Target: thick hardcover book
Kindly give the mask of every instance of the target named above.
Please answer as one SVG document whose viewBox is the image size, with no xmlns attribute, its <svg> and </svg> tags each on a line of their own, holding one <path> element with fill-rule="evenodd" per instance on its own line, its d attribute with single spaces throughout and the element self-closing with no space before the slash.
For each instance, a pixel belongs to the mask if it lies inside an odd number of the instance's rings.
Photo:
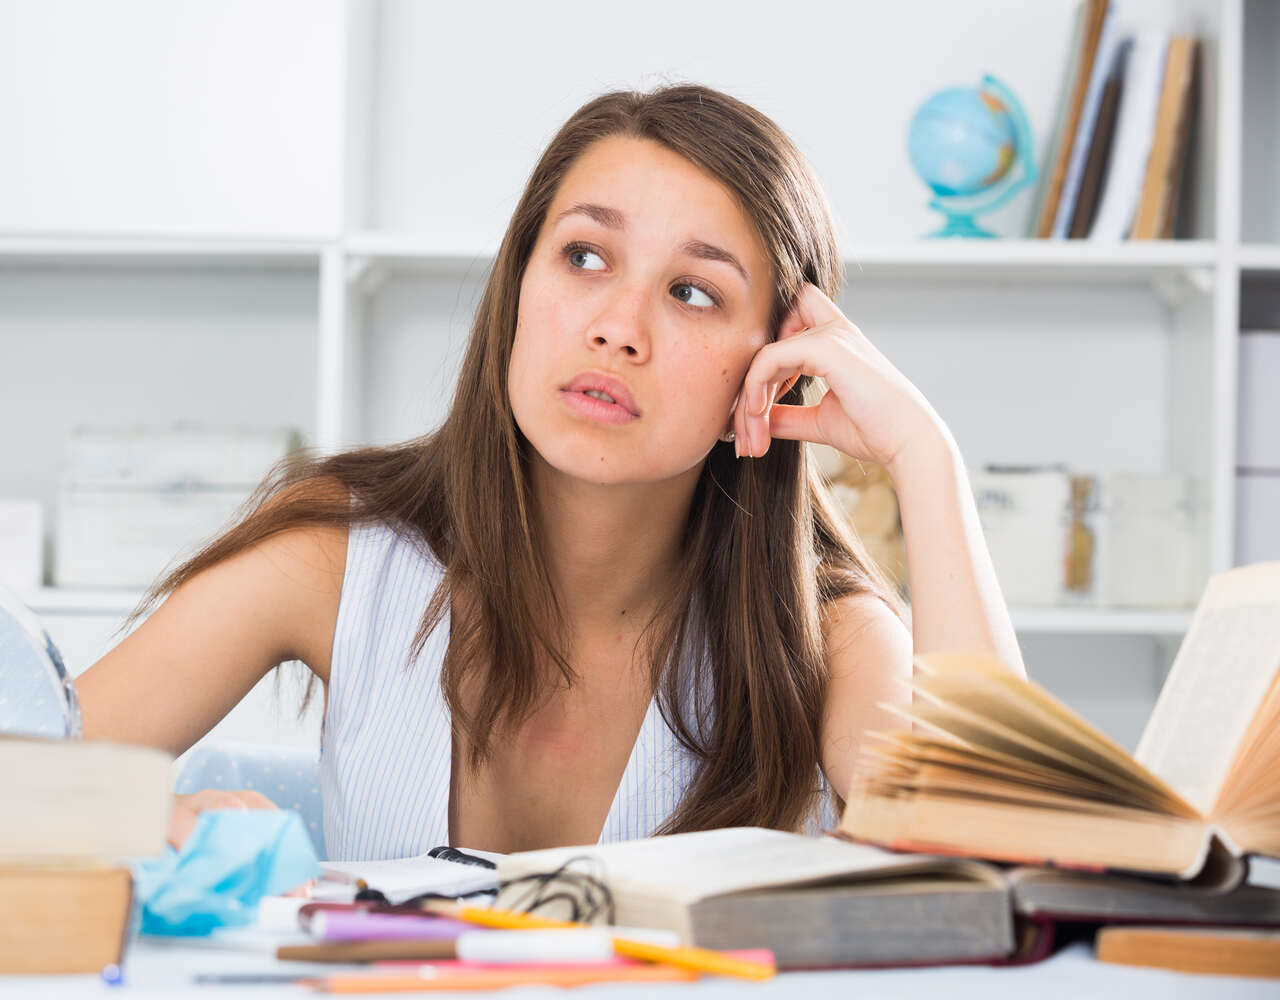
<svg viewBox="0 0 1280 1000">
<path fill-rule="evenodd" d="M 171 806 L 171 755 L 157 749 L 101 742 L 62 741 L 0 735 L 0 796 L 6 821 L 0 823 L 0 974 L 69 973 L 98 972 L 109 964 L 119 964 L 130 935 L 134 884 L 127 860 L 164 853 Z"/>
<path fill-rule="evenodd" d="M 97 973 L 110 964 L 120 965 L 129 934 L 132 902 L 132 877 L 128 867 L 90 864 L 58 865 L 0 866 L 0 974 Z"/>
<path fill-rule="evenodd" d="M 1050 953 L 1056 922 L 1171 920 L 1177 922 L 1280 926 L 1280 892 L 1251 886 L 1228 894 L 1137 879 L 1093 877 L 1005 866 L 955 857 L 901 854 L 847 841 L 840 833 L 816 838 L 762 828 L 729 828 L 615 843 L 515 853 L 498 860 L 498 876 L 504 884 L 495 906 L 525 909 L 538 884 L 522 877 L 564 871 L 595 876 L 610 894 L 615 924 L 676 929 L 685 944 L 713 948 L 769 948 L 781 969 L 955 963 L 1018 963 L 1038 960 Z M 563 894 L 556 903 L 536 911 L 550 917 L 570 917 L 569 900 L 585 890 L 581 879 L 561 879 L 546 883 L 541 895 Z"/>
</svg>

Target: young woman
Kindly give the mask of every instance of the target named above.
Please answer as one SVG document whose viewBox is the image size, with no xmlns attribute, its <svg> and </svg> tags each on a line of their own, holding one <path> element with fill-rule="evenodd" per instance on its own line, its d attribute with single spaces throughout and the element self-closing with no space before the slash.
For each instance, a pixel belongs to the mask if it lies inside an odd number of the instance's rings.
<svg viewBox="0 0 1280 1000">
<path fill-rule="evenodd" d="M 300 659 L 325 688 L 320 771 L 330 858 L 409 856 L 442 842 L 500 852 L 731 825 L 815 830 L 836 819 L 863 734 L 899 723 L 877 703 L 907 703 L 912 652 L 961 647 L 989 651 L 1024 673 L 956 444 L 936 411 L 835 305 L 844 274 L 824 193 L 801 154 L 772 120 L 722 92 L 687 85 L 602 95 L 580 108 L 554 137 L 530 177 L 489 274 L 448 417 L 436 432 L 392 447 L 367 447 L 282 467 L 257 489 L 241 522 L 155 586 L 140 611 L 168 597 L 141 626 L 78 679 L 86 735 L 186 751 L 276 664 Z M 897 596 L 843 521 L 807 456 L 807 440 L 886 466 L 900 497 L 913 605 L 909 630 Z M 202 808 L 271 804 L 248 792 L 179 797 L 174 843 Z M 816 375 L 828 386 L 818 403 L 806 406 L 805 389 Z"/>
</svg>

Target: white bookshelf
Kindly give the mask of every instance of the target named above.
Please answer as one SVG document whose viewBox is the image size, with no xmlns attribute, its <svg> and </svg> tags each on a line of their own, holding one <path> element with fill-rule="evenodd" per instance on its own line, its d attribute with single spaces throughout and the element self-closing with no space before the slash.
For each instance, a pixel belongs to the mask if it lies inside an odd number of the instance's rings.
<svg viewBox="0 0 1280 1000">
<path fill-rule="evenodd" d="M 1132 635 L 1178 635 L 1185 631 L 1190 619 L 1190 611 L 1134 611 L 1125 609 L 1103 610 L 1090 608 L 1014 607 L 1011 611 L 1016 626 L 1021 632 L 1049 635 L 1067 634 L 1079 632 Z M 144 595 L 141 590 L 56 587 L 45 587 L 20 595 L 26 604 L 40 615 L 53 615 L 83 613 L 124 616 L 131 612 Z"/>
<path fill-rule="evenodd" d="M 621 85 L 648 87 L 667 77 L 702 80 L 758 105 L 794 136 L 827 186 L 840 229 L 849 283 L 839 305 L 925 392 L 953 428 L 970 464 L 1064 461 L 1081 470 L 1196 473 L 1206 480 L 1210 509 L 1202 546 L 1209 571 L 1231 566 L 1234 536 L 1236 369 L 1242 298 L 1280 285 L 1280 122 L 1273 53 L 1280 49 L 1280 17 L 1266 0 L 1130 0 L 1131 14 L 1195 33 L 1207 43 L 1189 239 L 1115 244 L 1026 240 L 1031 190 L 980 221 L 1007 237 L 996 241 L 923 241 L 939 222 L 904 157 L 906 121 L 924 96 L 993 72 L 1010 85 L 1030 114 L 1040 164 L 1066 66 L 1076 0 L 939 5 L 824 5 L 810 15 L 827 25 L 803 59 L 759 60 L 777 27 L 771 10 L 662 1 L 604 48 L 590 43 L 624 14 L 563 25 L 512 3 L 495 34 L 487 13 L 395 0 L 280 0 L 263 24 L 259 5 L 242 0 L 200 13 L 197 26 L 131 7 L 133 51 L 116 53 L 126 83 L 102 76 L 92 98 L 61 93 L 59 162 L 39 163 L 53 108 L 18 82 L 42 57 L 19 43 L 38 8 L 0 13 L 0 65 L 15 75 L 0 110 L 20 108 L 15 143 L 35 165 L 0 188 L 0 358 L 19 350 L 47 375 L 8 394 L 0 363 L 0 417 L 24 427 L 0 480 L 0 496 L 42 499 L 51 526 L 58 454 L 71 422 L 231 418 L 298 425 L 308 443 L 326 450 L 420 434 L 443 416 L 472 311 L 510 211 L 538 152 L 561 121 L 593 93 Z M 168 118 L 187 201 L 140 137 L 136 170 L 89 148 L 119 87 L 152 82 L 172 32 L 208 28 L 208 20 L 291 54 L 293 80 L 266 59 L 169 70 L 222 144 L 190 155 L 208 134 Z M 1016 609 L 1019 632 L 1042 639 L 1088 636 L 1130 650 L 1147 638 L 1164 655 L 1189 622 L 1189 610 Z M 139 595 L 40 589 L 32 605 L 52 623 L 123 615 Z M 90 32 L 62 44 L 90 70 L 102 57 Z M 176 340 L 186 362 L 181 371 L 158 356 Z M 555 58 L 529 39 L 555 30 Z M 69 204 L 66 192 L 83 188 L 93 204 Z M 83 370 L 62 363 L 83 354 L 96 360 Z"/>
</svg>

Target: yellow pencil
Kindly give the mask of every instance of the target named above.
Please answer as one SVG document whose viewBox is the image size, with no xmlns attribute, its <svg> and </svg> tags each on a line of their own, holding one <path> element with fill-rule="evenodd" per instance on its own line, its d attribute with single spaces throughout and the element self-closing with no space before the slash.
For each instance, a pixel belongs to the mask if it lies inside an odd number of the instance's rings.
<svg viewBox="0 0 1280 1000">
<path fill-rule="evenodd" d="M 771 979 L 777 972 L 773 965 L 737 959 L 713 950 L 693 947 L 665 947 L 622 937 L 612 937 L 612 943 L 615 953 L 631 958 L 670 965 L 695 971 L 755 980 Z M 553 920 L 532 914 L 500 909 L 477 907 L 442 901 L 430 901 L 422 904 L 424 910 L 483 926 L 507 929 L 548 929 L 592 926 L 577 922 Z"/>
</svg>

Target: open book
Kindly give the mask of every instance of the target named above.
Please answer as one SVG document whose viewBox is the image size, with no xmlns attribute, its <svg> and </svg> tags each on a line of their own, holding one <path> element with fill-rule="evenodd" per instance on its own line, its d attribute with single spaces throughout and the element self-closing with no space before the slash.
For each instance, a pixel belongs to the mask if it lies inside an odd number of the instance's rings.
<svg viewBox="0 0 1280 1000">
<path fill-rule="evenodd" d="M 537 884 L 516 879 L 562 868 L 576 876 L 595 875 L 612 897 L 614 924 L 675 929 L 685 944 L 714 948 L 769 947 L 780 969 L 976 962 L 1025 963 L 1045 957 L 1051 949 L 1057 923 L 1148 922 L 1280 926 L 1280 891 L 1250 885 L 1226 894 L 1131 877 L 1090 875 L 1033 868 L 1012 869 L 966 858 L 897 853 L 828 836 L 814 838 L 770 829 L 739 827 L 670 835 L 615 843 L 521 852 L 498 858 L 498 875 L 504 884 L 494 906 L 526 910 Z M 554 918 L 571 917 L 570 899 L 584 899 L 584 882 L 577 878 L 548 882 L 541 895 L 553 901 L 536 912 Z"/>
<path fill-rule="evenodd" d="M 1263 563 L 1227 571 L 1210 579 L 1134 756 L 1124 750 L 1048 694 L 987 656 L 957 653 L 917 656 L 910 730 L 885 734 L 862 748 L 840 830 L 853 839 L 901 849 L 956 854 L 1066 868 L 1133 871 L 1230 886 L 1244 879 L 1247 854 L 1280 855 L 1280 563 Z"/>
</svg>

